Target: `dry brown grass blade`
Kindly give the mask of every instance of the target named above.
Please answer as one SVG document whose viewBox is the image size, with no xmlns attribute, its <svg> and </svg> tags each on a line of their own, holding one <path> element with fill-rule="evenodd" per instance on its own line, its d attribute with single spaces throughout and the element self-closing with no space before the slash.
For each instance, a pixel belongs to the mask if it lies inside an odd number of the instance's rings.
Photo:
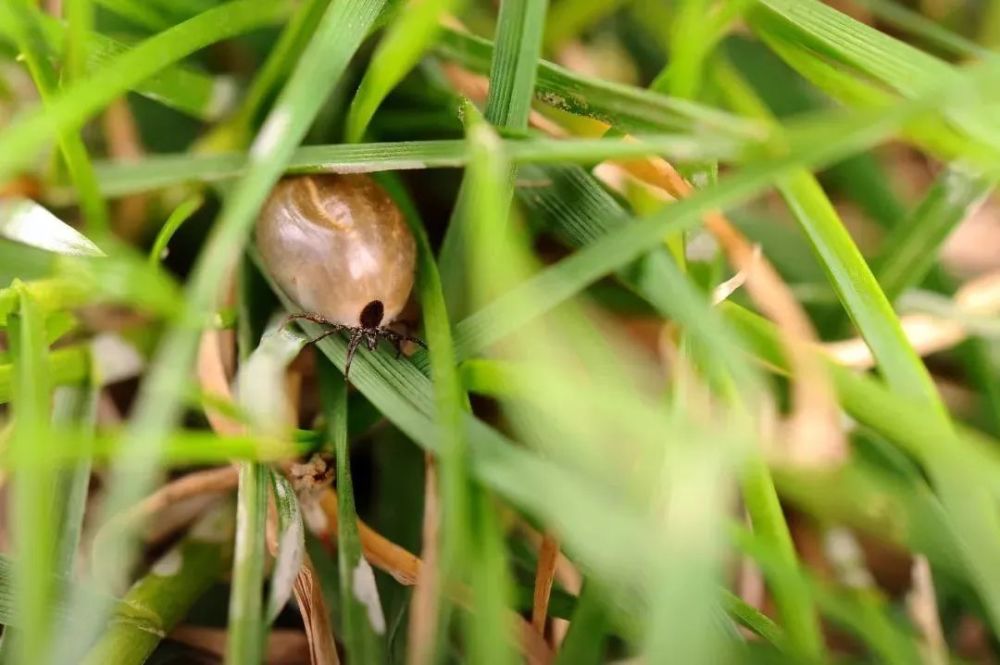
<svg viewBox="0 0 1000 665">
<path fill-rule="evenodd" d="M 553 534 L 547 532 L 543 537 L 538 557 L 533 595 L 533 602 L 531 622 L 533 628 L 544 638 L 550 598 L 560 549 L 558 542 Z"/>
<path fill-rule="evenodd" d="M 238 476 L 236 467 L 228 466 L 198 471 L 187 474 L 162 486 L 130 509 L 127 514 L 129 519 L 144 519 L 150 517 L 171 505 L 192 497 L 207 494 L 216 494 L 231 491 L 237 486 Z"/>
<path fill-rule="evenodd" d="M 371 564 L 387 573 L 403 585 L 412 586 L 417 583 L 421 566 L 421 560 L 405 549 L 388 540 L 359 519 L 358 526 L 361 543 L 365 557 Z M 336 491 L 329 487 L 320 497 L 320 505 L 327 519 L 328 533 L 334 536 L 337 532 L 339 503 Z"/>
<path fill-rule="evenodd" d="M 358 527 L 364 557 L 375 567 L 387 573 L 402 584 L 409 586 L 415 585 L 419 578 L 423 564 L 421 560 L 405 549 L 393 543 L 367 525 L 359 518 Z M 553 661 L 553 652 L 528 622 L 516 613 L 511 612 L 511 617 L 515 623 L 518 642 L 523 656 L 530 665 L 547 665 Z M 320 505 L 327 519 L 327 542 L 337 533 L 338 496 L 333 488 L 329 488 L 321 496 Z M 455 600 L 458 604 L 468 606 L 466 599 L 467 593 L 457 592 Z"/>
<path fill-rule="evenodd" d="M 304 625 L 309 651 L 311 665 L 339 665 L 339 658 L 333 633 L 329 620 L 329 611 L 318 580 L 318 574 L 307 552 L 303 552 L 302 563 L 297 573 L 293 587 L 293 594 Z M 266 532 L 266 543 L 272 557 L 277 556 L 278 545 L 277 526 L 278 519 L 277 511 L 272 498 L 269 504 Z"/>
<path fill-rule="evenodd" d="M 914 558 L 912 570 L 912 588 L 907 597 L 907 609 L 912 621 L 922 635 L 921 654 L 925 665 L 944 665 L 949 662 L 948 649 L 940 622 L 932 575 L 929 563 L 925 556 L 919 555 Z"/>
<path fill-rule="evenodd" d="M 135 119 L 126 99 L 120 98 L 111 103 L 102 116 L 102 127 L 110 156 L 117 161 L 137 161 L 146 155 Z M 124 197 L 118 201 L 115 208 L 114 223 L 115 232 L 124 239 L 135 241 L 141 239 L 149 214 L 150 197 L 145 192 Z"/>
<path fill-rule="evenodd" d="M 424 665 L 430 662 L 434 654 L 438 612 L 437 611 L 439 587 L 438 568 L 438 544 L 440 520 L 440 508 L 437 487 L 437 466 L 433 456 L 428 453 L 425 457 L 425 489 L 424 512 L 422 528 L 422 556 L 423 564 L 419 569 L 410 607 L 410 617 L 408 629 L 408 642 L 409 650 L 407 656 L 407 665 Z"/>
<path fill-rule="evenodd" d="M 232 335 L 230 331 L 223 332 L 218 330 L 210 329 L 204 331 L 200 339 L 197 361 L 197 375 L 200 387 L 203 392 L 233 401 L 231 379 L 223 353 L 224 335 Z M 213 431 L 219 434 L 234 436 L 245 433 L 245 426 L 206 406 L 205 415 Z"/>
</svg>

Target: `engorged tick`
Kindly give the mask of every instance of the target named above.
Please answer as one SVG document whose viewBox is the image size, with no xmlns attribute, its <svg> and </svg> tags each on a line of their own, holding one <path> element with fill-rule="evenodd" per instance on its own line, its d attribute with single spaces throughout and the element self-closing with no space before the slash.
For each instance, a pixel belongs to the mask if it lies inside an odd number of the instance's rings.
<svg viewBox="0 0 1000 665">
<path fill-rule="evenodd" d="M 288 177 L 277 184 L 262 207 L 256 226 L 256 243 L 265 266 L 277 283 L 304 311 L 288 319 L 306 319 L 332 328 L 314 341 L 339 331 L 350 332 L 344 373 L 347 378 L 356 349 L 363 342 L 373 352 L 381 338 L 390 341 L 400 356 L 402 341 L 412 341 L 425 346 L 421 340 L 397 332 L 387 327 L 401 312 L 413 287 L 416 255 L 415 241 L 400 210 L 386 192 L 368 176 L 326 174 Z"/>
</svg>

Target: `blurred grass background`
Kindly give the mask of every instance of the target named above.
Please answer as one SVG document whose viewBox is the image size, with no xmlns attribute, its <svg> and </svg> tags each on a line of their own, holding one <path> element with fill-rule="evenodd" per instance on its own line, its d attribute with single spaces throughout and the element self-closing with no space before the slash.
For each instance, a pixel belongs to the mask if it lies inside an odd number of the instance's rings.
<svg viewBox="0 0 1000 665">
<path fill-rule="evenodd" d="M 1000 3 L 995 0 L 201 0 L 0 0 L 0 614 L 2 663 L 558 663 L 995 663 L 1000 653 L 1000 212 L 993 190 L 1000 173 Z M 416 286 L 402 320 L 430 345 L 397 361 L 389 348 L 360 351 L 344 383 L 345 341 L 336 335 L 311 346 L 319 325 L 280 326 L 298 308 L 261 268 L 250 231 L 269 188 L 285 173 L 372 173 L 403 209 L 419 247 Z"/>
</svg>

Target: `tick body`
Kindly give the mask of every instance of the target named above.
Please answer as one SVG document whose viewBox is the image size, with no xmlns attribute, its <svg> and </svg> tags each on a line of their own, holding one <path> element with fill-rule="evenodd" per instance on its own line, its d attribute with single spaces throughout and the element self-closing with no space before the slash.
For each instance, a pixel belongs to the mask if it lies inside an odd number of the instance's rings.
<svg viewBox="0 0 1000 665">
<path fill-rule="evenodd" d="M 399 351 L 400 343 L 409 338 L 385 327 L 399 315 L 406 303 L 413 286 L 416 256 L 415 242 L 402 213 L 385 191 L 367 175 L 324 174 L 284 178 L 276 185 L 262 208 L 256 227 L 256 243 L 265 266 L 282 290 L 305 311 L 292 318 L 304 318 L 331 326 L 329 334 L 342 330 L 351 332 L 345 374 L 349 374 L 351 361 L 360 342 L 374 350 L 380 338 L 387 338 Z"/>
</svg>

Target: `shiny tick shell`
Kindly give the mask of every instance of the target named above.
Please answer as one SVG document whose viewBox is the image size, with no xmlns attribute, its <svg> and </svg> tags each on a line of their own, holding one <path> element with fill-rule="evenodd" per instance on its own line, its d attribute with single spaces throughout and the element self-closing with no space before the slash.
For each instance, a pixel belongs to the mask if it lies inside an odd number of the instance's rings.
<svg viewBox="0 0 1000 665">
<path fill-rule="evenodd" d="M 416 256 L 415 241 L 400 210 L 386 192 L 368 176 L 357 174 L 325 174 L 288 177 L 277 183 L 262 208 L 256 226 L 256 242 L 265 266 L 282 290 L 307 312 L 317 314 L 332 323 L 350 327 L 374 328 L 394 320 L 405 306 L 413 285 Z"/>
</svg>

